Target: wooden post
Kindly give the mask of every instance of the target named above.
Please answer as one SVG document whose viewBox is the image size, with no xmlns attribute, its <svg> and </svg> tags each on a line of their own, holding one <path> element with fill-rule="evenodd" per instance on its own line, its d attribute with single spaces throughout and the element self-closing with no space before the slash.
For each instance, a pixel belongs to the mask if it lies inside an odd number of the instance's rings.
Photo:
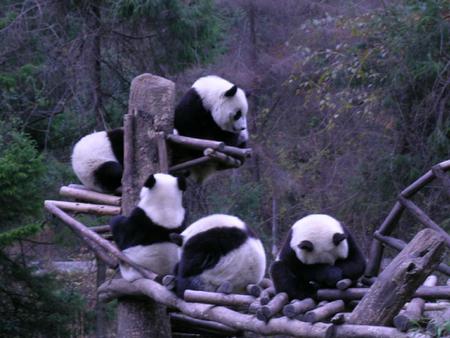
<svg viewBox="0 0 450 338">
<path fill-rule="evenodd" d="M 430 229 L 426 229 L 419 232 L 414 238 L 396 257 L 386 268 L 380 275 L 368 292 L 353 311 L 348 322 L 353 324 L 368 325 L 390 325 L 395 315 L 397 315 L 405 303 L 413 296 L 415 291 L 424 281 L 429 274 L 436 268 L 443 256 L 445 249 L 445 242 L 441 235 Z"/>
<path fill-rule="evenodd" d="M 124 120 L 124 173 L 122 181 L 123 188 L 122 203 L 122 213 L 128 216 L 138 202 L 140 190 L 148 175 L 159 171 L 157 138 L 158 132 L 171 133 L 174 108 L 175 88 L 174 83 L 166 79 L 149 74 L 143 74 L 132 80 L 130 93 L 128 113 Z M 165 306 L 157 303 L 149 298 L 139 299 L 128 297 L 119 298 L 117 316 L 118 320 L 117 337 L 122 338 L 132 338 L 157 337 L 165 338 L 171 336 L 170 322 Z"/>
</svg>

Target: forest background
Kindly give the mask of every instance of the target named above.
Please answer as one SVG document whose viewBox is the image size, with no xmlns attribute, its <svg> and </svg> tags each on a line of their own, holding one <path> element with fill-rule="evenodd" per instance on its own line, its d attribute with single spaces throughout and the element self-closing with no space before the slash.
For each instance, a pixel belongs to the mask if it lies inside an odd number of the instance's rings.
<svg viewBox="0 0 450 338">
<path fill-rule="evenodd" d="M 90 257 L 71 233 L 43 213 L 43 199 L 56 197 L 60 186 L 77 181 L 70 167 L 71 148 L 80 137 L 93 131 L 121 126 L 127 103 L 131 79 L 148 71 L 176 82 L 178 99 L 199 76 L 210 74 L 220 75 L 251 92 L 249 116 L 250 142 L 254 155 L 239 169 L 220 174 L 201 187 L 192 185 L 187 200 L 191 220 L 215 212 L 235 214 L 252 226 L 263 237 L 269 257 L 273 257 L 287 229 L 299 218 L 310 213 L 329 213 L 349 225 L 367 252 L 373 230 L 381 223 L 401 190 L 433 165 L 449 158 L 450 134 L 450 3 L 445 0 L 332 0 L 328 1 L 294 0 L 94 0 L 31 0 L 25 1 L 3 0 L 0 7 L 0 336 L 47 336 L 88 335 L 93 332 L 92 308 L 96 297 L 85 290 L 85 280 L 71 274 L 64 276 L 45 273 L 51 269 L 49 262 Z M 432 186 L 416 198 L 432 218 L 449 231 L 449 209 L 441 191 Z M 406 217 L 396 235 L 406 240 L 411 238 L 419 225 Z M 108 221 L 85 217 L 84 221 L 91 224 Z"/>
</svg>

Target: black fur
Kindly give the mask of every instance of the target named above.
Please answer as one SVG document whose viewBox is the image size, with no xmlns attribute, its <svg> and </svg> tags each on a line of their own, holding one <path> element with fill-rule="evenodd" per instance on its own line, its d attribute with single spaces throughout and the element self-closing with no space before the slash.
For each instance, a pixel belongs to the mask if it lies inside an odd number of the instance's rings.
<svg viewBox="0 0 450 338">
<path fill-rule="evenodd" d="M 230 89 L 226 91 L 224 95 L 226 96 L 224 97 L 231 97 L 235 95 L 237 91 L 238 87 L 235 85 L 230 88 Z"/>
<path fill-rule="evenodd" d="M 178 228 L 169 229 L 152 221 L 141 208 L 136 207 L 129 217 L 123 216 L 115 216 L 110 222 L 113 238 L 120 250 L 124 250 L 130 247 L 141 245 L 148 245 L 165 242 L 170 242 L 170 233 L 179 233 L 183 231 L 185 227 L 184 221 Z"/>
<path fill-rule="evenodd" d="M 123 130 L 122 128 L 119 128 L 108 131 L 107 132 L 107 136 L 110 142 L 112 149 L 113 153 L 118 161 L 123 167 L 124 153 L 124 135 Z"/>
<path fill-rule="evenodd" d="M 109 192 L 114 192 L 117 188 L 121 186 L 121 182 L 123 170 L 122 166 L 120 163 L 113 161 L 108 161 L 99 166 L 93 173 L 96 184 L 102 188 L 102 190 Z"/>
<path fill-rule="evenodd" d="M 218 227 L 197 234 L 192 237 L 185 243 L 181 259 L 176 268 L 175 274 L 177 275 L 175 289 L 178 296 L 182 297 L 185 289 L 190 288 L 201 289 L 201 283 L 198 277 L 204 271 L 213 268 L 220 260 L 224 256 L 243 245 L 250 235 L 247 232 L 234 227 Z"/>
<path fill-rule="evenodd" d="M 195 89 L 191 88 L 182 98 L 175 110 L 175 115 L 174 126 L 180 135 L 189 137 L 213 140 L 221 141 L 228 145 L 242 147 L 246 144 L 239 144 L 239 133 L 233 133 L 221 129 L 214 120 L 210 111 L 204 108 L 201 98 Z M 173 150 L 172 159 L 173 164 L 177 164 L 189 160 L 203 156 L 202 151 L 188 149 L 177 145 L 173 145 L 172 150 Z"/>
<path fill-rule="evenodd" d="M 339 280 L 344 278 L 348 278 L 355 281 L 364 273 L 365 267 L 365 259 L 363 254 L 353 237 L 349 232 L 346 226 L 341 224 L 348 241 L 349 253 L 347 258 L 336 260 L 335 265 L 325 264 L 303 264 L 297 257 L 294 251 L 290 246 L 290 242 L 292 237 L 292 230 L 290 230 L 280 252 L 279 259 L 271 265 L 270 272 L 275 287 L 277 292 L 286 292 L 291 299 L 303 299 L 309 297 L 315 297 L 317 286 L 334 288 Z"/>
</svg>

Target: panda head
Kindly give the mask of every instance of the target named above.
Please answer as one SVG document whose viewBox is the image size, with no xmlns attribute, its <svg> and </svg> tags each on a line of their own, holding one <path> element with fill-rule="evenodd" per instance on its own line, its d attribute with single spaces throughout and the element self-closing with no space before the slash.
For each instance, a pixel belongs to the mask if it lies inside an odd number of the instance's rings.
<svg viewBox="0 0 450 338">
<path fill-rule="evenodd" d="M 204 107 L 211 112 L 213 118 L 217 125 L 223 130 L 241 135 L 248 135 L 246 131 L 247 127 L 247 118 L 248 104 L 245 92 L 232 83 L 220 77 L 211 75 L 204 77 L 198 79 L 192 86 L 201 97 Z"/>
<path fill-rule="evenodd" d="M 154 222 L 167 228 L 177 228 L 183 223 L 185 215 L 185 210 L 182 204 L 183 193 L 186 189 L 186 182 L 184 177 L 176 177 L 167 174 L 157 173 L 149 176 L 142 187 L 140 194 L 140 200 L 138 205 L 147 215 Z"/>
<path fill-rule="evenodd" d="M 336 260 L 347 258 L 349 249 L 346 235 L 340 223 L 335 219 L 330 216 L 322 214 L 314 214 L 305 217 L 297 221 L 292 227 L 292 234 L 290 242 L 290 246 L 295 253 L 298 259 L 304 264 L 329 264 L 334 265 Z"/>
</svg>

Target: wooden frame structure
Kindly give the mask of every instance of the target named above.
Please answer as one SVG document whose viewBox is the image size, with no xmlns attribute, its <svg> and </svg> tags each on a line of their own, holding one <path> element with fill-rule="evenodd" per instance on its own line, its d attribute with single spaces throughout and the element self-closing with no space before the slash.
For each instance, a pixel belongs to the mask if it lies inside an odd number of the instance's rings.
<svg viewBox="0 0 450 338">
<path fill-rule="evenodd" d="M 434 269 L 448 274 L 450 268 L 440 262 L 449 236 L 409 199 L 415 193 L 435 177 L 442 181 L 450 195 L 450 179 L 442 173 L 450 169 L 450 160 L 441 163 L 402 192 L 399 200 L 374 236 L 367 276 L 377 275 L 383 251 L 383 245 L 388 245 L 402 251 L 385 271 L 392 271 L 380 275 L 370 288 L 364 287 L 351 288 L 351 281 L 345 280 L 339 281 L 335 289 L 318 289 L 317 300 L 310 299 L 289 301 L 285 293 L 276 294 L 271 281 L 266 279 L 258 285 L 248 285 L 247 294 L 239 295 L 186 290 L 183 299 L 178 298 L 170 290 L 172 278 L 163 278 L 133 262 L 112 244 L 108 225 L 88 227 L 77 220 L 76 215 L 82 213 L 97 215 L 117 215 L 135 205 L 130 200 L 124 201 L 122 197 L 90 191 L 83 186 L 71 184 L 60 189 L 60 195 L 76 201 L 44 201 L 45 209 L 66 224 L 95 253 L 97 261 L 102 262 L 112 269 L 116 269 L 120 261 L 126 263 L 142 274 L 143 278 L 130 283 L 122 279 L 108 280 L 98 287 L 98 299 L 103 302 L 125 297 L 140 297 L 168 307 L 171 311 L 172 328 L 212 333 L 219 336 L 239 336 L 242 331 L 252 331 L 264 335 L 283 334 L 298 337 L 367 337 L 407 337 L 402 331 L 409 328 L 411 322 L 425 310 L 438 308 L 449 311 L 450 305 L 450 286 L 435 286 L 427 277 Z M 211 161 L 217 161 L 229 168 L 239 167 L 251 154 L 251 149 L 243 149 L 226 146 L 221 142 L 189 138 L 156 130 L 152 139 L 157 154 L 153 169 L 158 168 L 160 172 L 172 173 Z M 136 182 L 131 181 L 130 172 L 135 170 L 135 148 L 140 147 L 133 138 L 137 122 L 135 118 L 140 112 L 130 104 L 131 113 L 127 114 L 124 121 L 125 141 L 125 163 L 133 163 L 125 168 L 123 183 L 124 197 L 129 193 L 129 189 L 136 191 Z M 423 230 L 408 244 L 389 236 L 405 208 L 409 210 L 423 223 L 433 230 Z M 175 166 L 169 166 L 170 148 L 167 143 L 176 143 L 191 148 L 203 150 L 204 156 Z M 395 311 L 382 309 L 383 289 L 392 288 L 393 275 L 400 282 L 397 286 L 401 297 L 389 299 L 395 306 Z M 368 316 L 367 303 L 379 305 L 379 313 Z M 437 299 L 447 301 L 439 303 L 429 302 Z"/>
</svg>

